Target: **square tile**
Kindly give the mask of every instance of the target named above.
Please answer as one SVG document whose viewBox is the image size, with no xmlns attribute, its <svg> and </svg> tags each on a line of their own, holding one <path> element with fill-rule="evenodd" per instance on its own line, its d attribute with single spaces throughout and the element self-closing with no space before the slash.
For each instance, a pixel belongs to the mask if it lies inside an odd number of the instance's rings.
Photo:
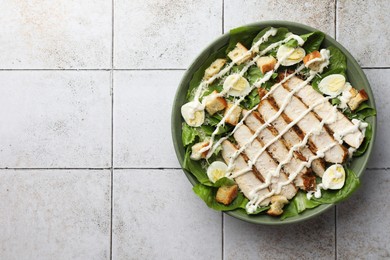
<svg viewBox="0 0 390 260">
<path fill-rule="evenodd" d="M 171 108 L 175 93 L 181 77 L 184 71 L 114 71 L 114 163 L 115 167 L 180 167 L 175 154 L 173 147 L 171 135 Z"/>
<path fill-rule="evenodd" d="M 186 0 L 182 1 L 166 0 L 153 0 L 149 1 L 137 0 L 128 1 L 124 0 L 115 0 L 115 7 L 114 38 L 114 64 L 116 68 L 186 68 L 195 57 L 203 48 L 221 34 L 222 28 L 221 22 L 222 12 L 222 1 L 210 1 L 204 0 L 196 1 Z"/>
<path fill-rule="evenodd" d="M 322 215 L 306 222 L 292 225 L 279 226 L 275 227 L 250 224 L 225 215 L 224 244 L 224 254 L 226 260 L 235 259 L 334 259 L 335 255 L 335 232 L 334 209 L 332 209 Z"/>
<path fill-rule="evenodd" d="M 390 91 L 388 84 L 390 81 L 390 69 L 367 69 L 363 71 L 365 72 L 372 88 L 374 94 L 377 110 L 377 133 L 376 140 L 372 156 L 369 162 L 368 167 L 373 168 L 390 168 L 390 152 L 388 148 L 390 145 L 390 115 L 388 112 L 390 109 L 389 101 Z"/>
<path fill-rule="evenodd" d="M 390 205 L 388 202 L 390 199 L 389 187 L 390 181 L 390 170 L 367 170 L 362 181 L 362 186 L 358 192 L 350 199 L 338 206 L 337 211 L 337 251 L 339 259 L 390 259 L 390 235 L 388 228 L 390 225 Z"/>
<path fill-rule="evenodd" d="M 267 0 L 262 1 L 250 0 L 238 1 L 232 0 L 224 0 L 225 10 L 225 31 L 250 23 L 268 20 L 286 20 L 306 24 L 322 31 L 332 36 L 334 35 L 334 20 L 335 14 L 334 9 L 334 0 L 326 0 L 322 1 L 308 0 L 281 1 Z"/>
<path fill-rule="evenodd" d="M 221 214 L 208 208 L 193 192 L 190 184 L 181 170 L 115 170 L 114 174 L 113 217 L 113 259 L 221 259 L 222 250 L 221 229 Z"/>
<path fill-rule="evenodd" d="M 60 170 L 0 170 L 0 212 L 0 255 L 0 259 L 109 259 L 110 253 L 110 171 Z"/>
<path fill-rule="evenodd" d="M 0 20 L 2 37 L 0 39 L 0 44 L 2 51 L 0 51 L 1 68 L 24 69 L 28 68 L 41 69 L 68 68 L 110 68 L 112 59 L 111 55 L 112 49 L 112 1 L 100 0 L 68 1 L 43 1 L 33 0 L 31 1 L 2 1 Z"/>
<path fill-rule="evenodd" d="M 0 127 L 0 155 L 1 159 L 0 167 L 31 168 L 43 168 L 50 167 L 59 168 L 66 167 L 70 168 L 91 167 L 109 167 L 111 163 L 111 119 L 110 72 L 103 71 L 0 71 L 0 102 L 2 106 L 0 113 L 1 122 Z"/>
<path fill-rule="evenodd" d="M 362 66 L 390 66 L 390 61 L 388 57 L 390 56 L 390 51 L 388 44 L 390 41 L 389 14 L 390 5 L 388 0 L 365 1 L 365 0 L 350 1 L 344 0 L 338 0 L 337 19 L 337 40 L 347 48 Z"/>
</svg>

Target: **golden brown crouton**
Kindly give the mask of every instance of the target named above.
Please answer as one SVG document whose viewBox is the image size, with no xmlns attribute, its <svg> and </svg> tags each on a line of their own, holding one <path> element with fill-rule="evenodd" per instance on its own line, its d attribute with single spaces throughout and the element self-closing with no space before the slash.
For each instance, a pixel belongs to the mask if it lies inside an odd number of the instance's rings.
<svg viewBox="0 0 390 260">
<path fill-rule="evenodd" d="M 203 158 L 206 158 L 206 156 L 208 152 L 208 150 L 201 153 L 200 151 L 205 147 L 209 145 L 209 141 L 202 141 L 204 142 L 197 143 L 192 146 L 192 152 L 190 158 L 193 160 L 199 160 Z"/>
<path fill-rule="evenodd" d="M 238 192 L 238 185 L 235 185 L 231 186 L 221 186 L 218 190 L 216 196 L 216 201 L 225 205 L 229 205 L 237 196 Z"/>
<path fill-rule="evenodd" d="M 208 80 L 209 79 L 213 76 L 220 72 L 220 71 L 224 65 L 225 65 L 227 60 L 225 59 L 217 59 L 205 70 L 204 79 L 204 80 Z"/>
<path fill-rule="evenodd" d="M 361 103 L 367 100 L 368 100 L 368 96 L 366 92 L 364 90 L 360 90 L 356 96 L 350 99 L 350 102 L 349 100 L 348 105 L 352 111 L 353 111 L 358 108 Z"/>
<path fill-rule="evenodd" d="M 352 98 L 356 96 L 358 93 L 358 92 L 355 88 L 351 88 L 349 91 L 351 95 Z"/>
<path fill-rule="evenodd" d="M 267 213 L 268 214 L 272 216 L 278 216 L 282 214 L 284 205 L 288 203 L 288 201 L 286 197 L 280 195 L 276 195 L 271 198 L 271 206 Z"/>
<path fill-rule="evenodd" d="M 227 107 L 225 110 L 225 117 L 228 112 L 229 114 L 229 116 L 227 117 L 225 122 L 229 124 L 234 126 L 237 125 L 238 122 L 242 111 L 242 108 L 238 106 L 237 106 L 231 111 L 230 111 L 233 104 L 231 103 L 227 103 Z"/>
<path fill-rule="evenodd" d="M 218 92 L 217 91 L 213 91 L 212 93 L 204 98 L 204 102 L 206 111 L 211 115 L 226 108 L 227 104 L 226 100 L 222 97 L 217 96 Z"/>
<path fill-rule="evenodd" d="M 248 53 L 248 49 L 240 43 L 238 42 L 233 50 L 228 53 L 228 57 L 233 61 L 235 61 L 238 65 L 243 63 L 247 61 L 251 58 L 252 54 L 250 53 Z M 237 60 L 238 59 L 240 60 Z"/>
<path fill-rule="evenodd" d="M 269 71 L 273 70 L 275 65 L 277 62 L 275 58 L 271 56 L 263 56 L 265 57 L 260 57 L 256 62 L 258 67 L 261 71 L 264 74 Z"/>
<path fill-rule="evenodd" d="M 314 51 L 306 55 L 303 59 L 303 63 L 306 65 L 309 61 L 314 59 L 317 58 L 321 58 L 321 56 L 320 52 L 316 50 L 317 51 Z"/>
</svg>

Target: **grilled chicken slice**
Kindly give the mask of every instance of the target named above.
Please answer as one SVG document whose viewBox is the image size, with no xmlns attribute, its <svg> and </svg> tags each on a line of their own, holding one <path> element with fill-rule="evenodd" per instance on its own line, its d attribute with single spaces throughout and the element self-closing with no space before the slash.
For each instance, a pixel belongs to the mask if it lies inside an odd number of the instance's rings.
<svg viewBox="0 0 390 260">
<path fill-rule="evenodd" d="M 298 91 L 294 94 L 299 97 L 305 105 L 310 105 L 322 99 L 325 99 L 323 95 L 319 93 L 310 85 L 306 85 L 305 87 Z M 353 126 L 352 122 L 341 112 L 337 110 L 337 119 L 334 123 L 326 125 L 336 134 L 342 133 L 346 129 Z M 361 144 L 364 138 L 362 131 L 358 131 L 346 135 L 342 138 L 347 144 L 357 149 Z M 323 119 L 327 117 L 332 108 L 332 104 L 329 102 L 324 102 L 324 104 L 316 107 L 313 110 L 319 117 Z M 287 89 L 292 90 L 301 84 L 303 80 L 297 77 L 293 77 L 283 84 Z"/>
<path fill-rule="evenodd" d="M 277 164 L 269 154 L 267 151 L 264 151 L 258 158 L 254 164 L 257 170 L 266 178 L 275 172 L 277 168 Z M 238 128 L 234 134 L 234 137 L 238 144 L 242 147 L 249 141 L 253 134 L 251 130 L 247 126 L 243 125 Z M 256 138 L 251 144 L 249 144 L 245 150 L 245 154 L 247 155 L 249 159 L 253 161 L 263 146 L 261 144 Z M 297 188 L 291 183 L 282 187 L 280 194 L 284 196 L 288 199 L 294 197 L 297 192 Z M 287 182 L 288 178 L 284 171 L 280 170 L 279 176 L 271 178 L 271 188 L 277 190 L 278 183 Z"/>
<path fill-rule="evenodd" d="M 298 118 L 302 114 L 304 114 L 308 107 L 300 100 L 293 95 L 291 99 L 287 104 L 284 110 L 285 115 L 286 115 L 293 121 Z M 337 143 L 330 149 L 325 152 L 325 161 L 332 163 L 343 163 L 347 157 L 348 152 L 345 147 Z M 332 136 L 323 128 L 318 135 L 312 135 L 309 139 L 317 148 L 318 150 L 323 151 L 336 142 Z M 320 128 L 320 121 L 313 112 L 309 112 L 299 121 L 295 124 L 305 133 L 315 130 Z M 274 91 L 272 95 L 273 99 L 277 106 L 282 107 L 289 93 L 289 91 L 282 86 L 278 86 Z"/>
<path fill-rule="evenodd" d="M 269 120 L 277 113 L 277 109 L 276 109 L 270 104 L 269 100 L 266 99 L 261 101 L 258 110 L 261 115 L 265 121 Z M 288 149 L 290 149 L 295 145 L 301 143 L 302 139 L 293 129 L 289 129 L 283 136 L 284 142 Z M 322 177 L 325 170 L 325 163 L 323 159 L 317 159 L 312 162 L 311 167 L 314 172 L 319 176 Z M 280 116 L 270 124 L 278 131 L 283 131 L 287 127 L 288 123 Z M 298 150 L 306 159 L 316 155 L 306 146 Z"/>
<path fill-rule="evenodd" d="M 252 170 L 246 173 L 235 178 L 235 180 L 241 190 L 245 196 L 245 197 L 250 198 L 251 191 L 263 184 L 264 182 L 259 179 L 263 178 L 258 178 Z M 228 164 L 232 155 L 238 150 L 231 142 L 226 140 L 226 141 L 222 142 L 222 156 L 226 163 Z M 243 155 L 239 155 L 234 162 L 234 166 L 233 173 L 237 172 L 248 167 L 248 165 L 245 160 Z M 269 193 L 269 189 L 265 188 L 257 192 L 257 195 L 260 197 L 264 196 Z M 270 198 L 268 198 L 261 202 L 259 206 L 267 206 L 270 202 Z"/>
<path fill-rule="evenodd" d="M 283 165 L 283 169 L 289 176 L 293 174 L 297 176 L 294 180 L 294 184 L 301 189 L 309 191 L 315 189 L 316 179 L 312 172 L 305 167 L 300 171 L 302 165 L 305 162 L 299 158 L 294 152 L 290 160 L 290 161 Z M 285 160 L 289 158 L 289 151 L 283 141 L 283 138 L 278 138 L 274 143 L 269 146 L 267 150 L 272 156 L 279 164 Z M 253 112 L 246 118 L 245 122 L 246 126 L 254 132 L 258 129 L 264 125 L 264 120 L 258 112 Z M 267 127 L 259 133 L 259 140 L 263 146 L 273 140 L 279 134 L 276 129 L 271 127 Z M 248 111 L 244 111 L 244 113 Z"/>
</svg>

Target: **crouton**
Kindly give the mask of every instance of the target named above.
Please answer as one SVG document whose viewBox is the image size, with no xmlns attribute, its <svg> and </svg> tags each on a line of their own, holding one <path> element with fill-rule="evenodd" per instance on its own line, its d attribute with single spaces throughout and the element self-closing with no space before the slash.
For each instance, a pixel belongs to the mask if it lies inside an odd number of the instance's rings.
<svg viewBox="0 0 390 260">
<path fill-rule="evenodd" d="M 216 201 L 225 205 L 229 205 L 237 196 L 238 192 L 238 185 L 235 185 L 231 186 L 221 186 L 218 190 L 216 196 Z"/>
<path fill-rule="evenodd" d="M 353 111 L 358 108 L 361 103 L 367 100 L 368 100 L 368 96 L 366 92 L 364 90 L 360 90 L 356 96 L 350 99 L 351 100 L 347 103 L 352 112 Z"/>
<path fill-rule="evenodd" d="M 308 54 L 303 58 L 303 62 L 305 65 L 310 61 L 317 58 L 321 58 L 321 56 L 320 52 L 316 50 L 317 51 L 314 51 Z"/>
<path fill-rule="evenodd" d="M 351 99 L 352 98 L 354 97 L 357 96 L 358 92 L 355 88 L 351 87 L 351 89 L 349 91 L 351 95 Z"/>
<path fill-rule="evenodd" d="M 247 61 L 251 58 L 252 54 L 250 53 L 248 53 L 248 49 L 240 43 L 238 42 L 233 50 L 228 53 L 228 57 L 237 64 L 239 65 Z"/>
<path fill-rule="evenodd" d="M 234 126 L 237 125 L 238 122 L 242 111 L 242 108 L 238 106 L 237 106 L 231 111 L 230 111 L 233 104 L 231 103 L 227 103 L 227 107 L 225 110 L 225 117 L 228 112 L 229 114 L 229 116 L 227 117 L 225 122 L 229 124 Z"/>
<path fill-rule="evenodd" d="M 217 96 L 218 92 L 216 90 L 209 95 L 204 98 L 204 103 L 206 111 L 211 115 L 226 108 L 227 104 L 226 100 L 222 97 Z"/>
<path fill-rule="evenodd" d="M 264 74 L 269 71 L 273 70 L 275 65 L 277 62 L 275 58 L 271 56 L 263 56 L 265 57 L 260 57 L 256 62 L 258 67 L 261 71 Z"/>
<path fill-rule="evenodd" d="M 205 73 L 203 79 L 206 80 L 210 79 L 213 76 L 220 72 L 220 71 L 225 64 L 226 64 L 227 60 L 225 59 L 216 59 L 205 71 Z"/>
<path fill-rule="evenodd" d="M 271 198 L 271 204 L 270 209 L 266 213 L 272 216 L 278 216 L 282 214 L 284 205 L 288 203 L 288 201 L 286 197 L 280 195 L 276 195 Z"/>
<path fill-rule="evenodd" d="M 192 146 L 192 152 L 190 158 L 193 160 L 199 160 L 203 158 L 206 158 L 206 156 L 208 152 L 208 150 L 205 151 L 201 153 L 200 151 L 205 147 L 209 145 L 209 141 L 202 141 L 204 142 L 197 143 Z"/>
</svg>

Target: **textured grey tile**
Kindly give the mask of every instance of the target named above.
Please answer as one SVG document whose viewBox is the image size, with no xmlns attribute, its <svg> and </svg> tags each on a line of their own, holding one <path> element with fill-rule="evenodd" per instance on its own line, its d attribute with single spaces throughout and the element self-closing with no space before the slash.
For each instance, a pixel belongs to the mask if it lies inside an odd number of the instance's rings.
<svg viewBox="0 0 390 260">
<path fill-rule="evenodd" d="M 302 0 L 284 1 L 264 0 L 260 1 L 252 0 L 234 1 L 236 0 L 224 0 L 225 10 L 225 32 L 231 29 L 248 23 L 257 22 L 268 20 L 286 20 L 306 24 L 325 32 L 332 36 L 334 35 L 334 18 L 335 14 L 334 9 L 334 0 L 314 1 L 316 0 Z"/>
<path fill-rule="evenodd" d="M 32 0 L 30 1 L 1 1 L 1 13 L 0 17 L 1 31 L 0 44 L 1 48 L 0 55 L 0 68 L 14 68 L 18 69 L 33 68 L 111 68 L 111 37 L 112 33 L 111 22 L 111 1 L 101 0 L 67 1 L 46 1 Z"/>
<path fill-rule="evenodd" d="M 115 1 L 114 52 L 114 64 L 116 68 L 184 68 L 188 67 L 191 60 L 209 43 L 221 33 L 221 27 L 222 5 L 221 1 L 193 0 L 176 1 L 174 0 L 153 0 L 149 1 L 137 0 L 128 1 L 124 0 Z"/>
<path fill-rule="evenodd" d="M 179 167 L 173 147 L 170 128 L 171 108 L 175 93 L 181 77 L 184 72 L 180 71 L 115 71 L 114 76 L 114 162 L 115 167 Z"/>
<path fill-rule="evenodd" d="M 355 196 L 338 206 L 337 211 L 337 251 L 339 259 L 390 259 L 390 235 L 389 231 L 390 221 L 390 205 L 388 202 L 390 199 L 390 172 L 387 170 L 368 170 L 362 180 L 362 186 Z"/>
<path fill-rule="evenodd" d="M 210 209 L 192 192 L 191 186 L 181 170 L 114 170 L 113 250 L 113 259 L 221 259 L 222 246 L 221 235 L 221 214 Z"/>
<path fill-rule="evenodd" d="M 345 0 L 339 0 L 338 3 L 337 28 L 337 40 L 347 48 L 362 66 L 390 66 L 390 51 L 389 47 L 390 37 L 389 16 L 390 2 L 387 0 L 376 0 L 372 1 L 360 0 L 353 1 Z"/>
<path fill-rule="evenodd" d="M 376 141 L 371 159 L 370 160 L 368 167 L 379 168 L 390 167 L 390 152 L 388 148 L 390 147 L 390 131 L 389 133 L 390 125 L 390 104 L 389 106 L 390 89 L 388 85 L 390 81 L 390 69 L 368 69 L 364 71 L 368 78 L 373 91 L 376 103 L 377 109 L 377 132 Z"/>
<path fill-rule="evenodd" d="M 110 171 L 54 170 L 33 171 L 13 170 L 0 170 L 0 181 L 0 259 L 109 259 L 110 251 Z"/>
<path fill-rule="evenodd" d="M 24 168 L 35 167 L 39 168 L 52 167 L 106 167 L 110 166 L 111 142 L 111 107 L 110 84 L 110 73 L 105 71 L 94 72 L 87 71 L 0 71 L 0 101 L 2 108 L 0 112 L 1 123 L 0 128 L 0 167 L 19 167 Z"/>
<path fill-rule="evenodd" d="M 335 255 L 335 232 L 334 209 L 332 209 L 322 215 L 306 222 L 292 225 L 275 227 L 250 224 L 225 215 L 224 246 L 225 258 L 229 260 L 232 259 L 334 259 Z"/>
</svg>

